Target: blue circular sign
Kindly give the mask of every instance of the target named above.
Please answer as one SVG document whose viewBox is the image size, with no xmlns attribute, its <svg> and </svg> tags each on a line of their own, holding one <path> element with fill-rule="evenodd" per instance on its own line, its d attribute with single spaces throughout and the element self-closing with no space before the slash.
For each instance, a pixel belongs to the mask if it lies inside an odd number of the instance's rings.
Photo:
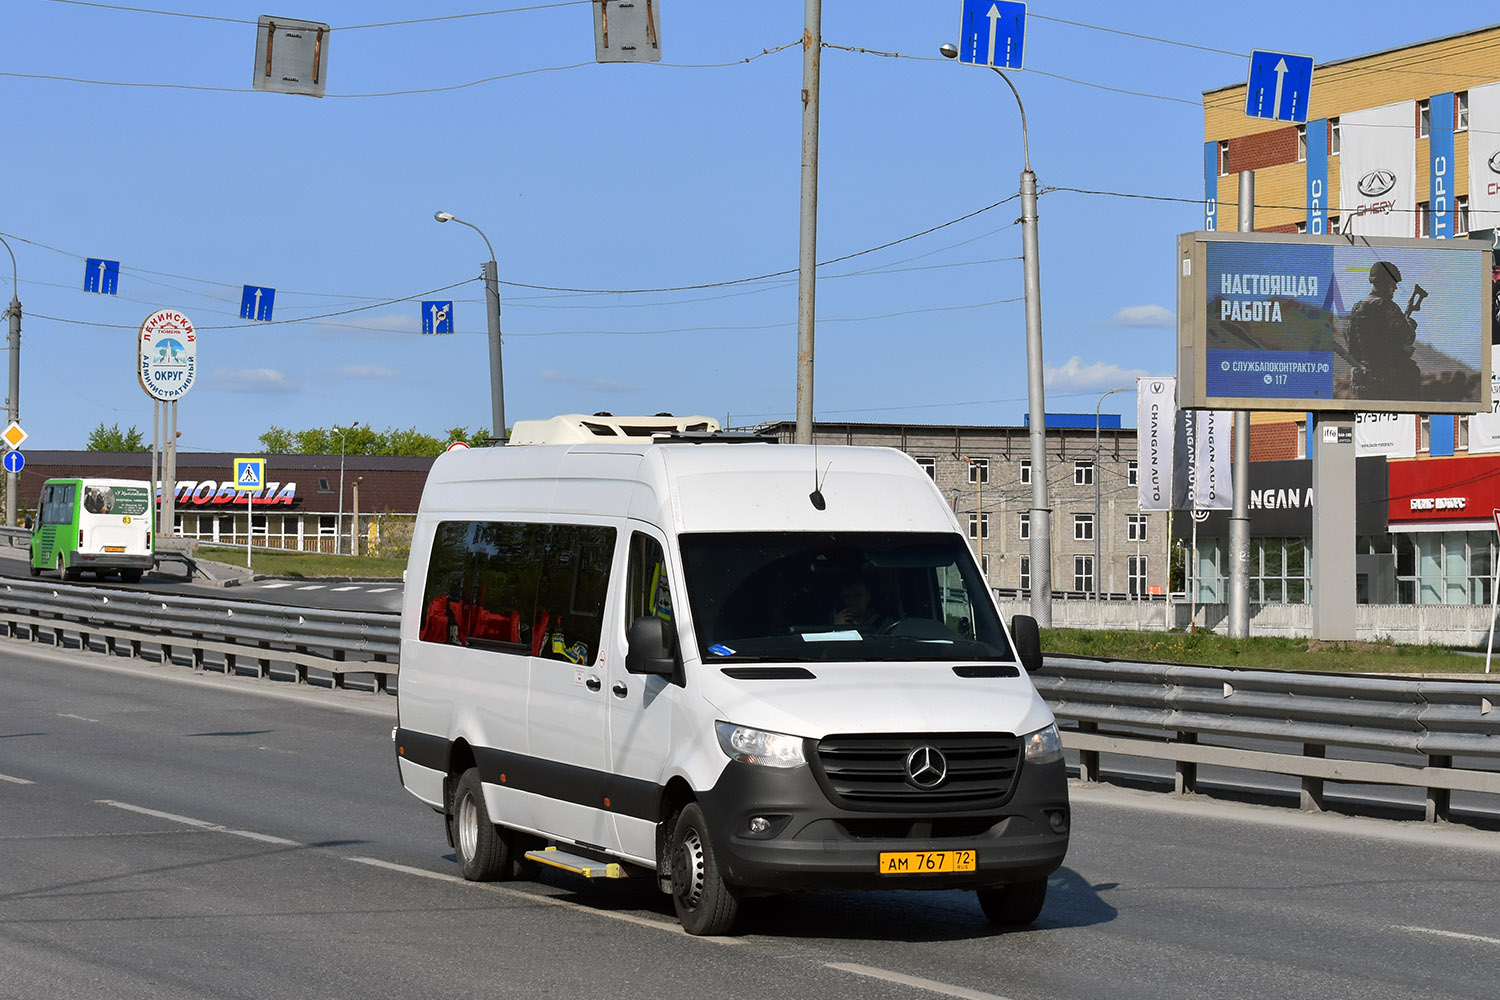
<svg viewBox="0 0 1500 1000">
<path fill-rule="evenodd" d="M 11 450 L 4 455 L 3 463 L 5 471 L 9 473 L 19 473 L 24 468 L 25 462 L 23 454 L 19 451 L 15 450 Z"/>
</svg>

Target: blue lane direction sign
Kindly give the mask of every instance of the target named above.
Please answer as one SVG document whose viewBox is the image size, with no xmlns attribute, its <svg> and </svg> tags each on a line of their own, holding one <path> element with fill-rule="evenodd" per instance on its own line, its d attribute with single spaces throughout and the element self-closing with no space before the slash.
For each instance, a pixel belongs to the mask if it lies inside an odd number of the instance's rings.
<svg viewBox="0 0 1500 1000">
<path fill-rule="evenodd" d="M 271 322 L 275 295 L 275 289 L 261 286 L 243 285 L 242 300 L 240 318 Z"/>
<path fill-rule="evenodd" d="M 1007 69 L 1022 69 L 1026 7 L 1025 2 L 1002 2 L 998 0 L 964 0 L 959 47 L 959 58 L 961 62 Z"/>
<path fill-rule="evenodd" d="M 1247 86 L 1246 113 L 1248 117 L 1303 124 L 1307 122 L 1314 60 L 1313 56 L 1254 50 L 1251 56 Z"/>
<path fill-rule="evenodd" d="M 264 486 L 264 470 L 265 460 L 253 458 L 235 458 L 233 469 L 234 475 L 233 482 L 234 488 L 238 491 L 258 491 Z"/>
<path fill-rule="evenodd" d="M 4 470 L 8 473 L 16 474 L 21 472 L 25 464 L 24 455 L 19 451 L 13 450 L 8 452 L 4 455 L 3 462 Z"/>
<path fill-rule="evenodd" d="M 95 258 L 87 258 L 83 286 L 83 291 L 104 294 L 113 295 L 117 292 L 120 261 Z"/>
<path fill-rule="evenodd" d="M 453 321 L 453 300 L 446 301 L 422 301 L 421 306 L 422 334 L 454 334 Z"/>
</svg>

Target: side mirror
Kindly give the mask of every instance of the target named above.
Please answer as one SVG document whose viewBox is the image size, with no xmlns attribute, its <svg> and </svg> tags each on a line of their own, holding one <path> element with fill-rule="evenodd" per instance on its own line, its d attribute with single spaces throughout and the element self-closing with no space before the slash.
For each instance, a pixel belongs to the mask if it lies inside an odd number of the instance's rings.
<svg viewBox="0 0 1500 1000">
<path fill-rule="evenodd" d="M 657 675 L 673 679 L 676 675 L 676 660 L 672 653 L 675 637 L 669 625 L 656 616 L 642 616 L 632 622 L 628 631 L 628 647 L 625 664 L 628 674 Z"/>
<path fill-rule="evenodd" d="M 1010 631 L 1020 665 L 1030 674 L 1042 669 L 1043 663 L 1039 626 L 1035 618 L 1028 615 L 1017 615 L 1012 618 Z"/>
</svg>

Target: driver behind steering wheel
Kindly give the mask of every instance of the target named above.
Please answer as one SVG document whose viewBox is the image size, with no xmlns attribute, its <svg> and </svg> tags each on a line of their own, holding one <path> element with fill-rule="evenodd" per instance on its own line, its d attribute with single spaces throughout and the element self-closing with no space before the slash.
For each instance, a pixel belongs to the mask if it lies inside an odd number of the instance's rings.
<svg viewBox="0 0 1500 1000">
<path fill-rule="evenodd" d="M 872 594 L 868 582 L 862 578 L 852 578 L 841 585 L 839 593 L 839 606 L 833 615 L 832 621 L 834 625 L 866 632 L 879 632 L 894 623 L 894 619 L 880 612 L 872 606 Z"/>
</svg>

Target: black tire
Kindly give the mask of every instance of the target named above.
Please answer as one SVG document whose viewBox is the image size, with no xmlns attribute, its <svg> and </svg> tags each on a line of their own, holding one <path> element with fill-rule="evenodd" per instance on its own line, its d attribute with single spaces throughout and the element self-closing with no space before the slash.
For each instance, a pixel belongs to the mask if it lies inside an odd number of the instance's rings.
<svg viewBox="0 0 1500 1000">
<path fill-rule="evenodd" d="M 143 570 L 139 569 L 123 569 L 120 572 L 121 581 L 127 583 L 139 583 L 143 575 Z"/>
<path fill-rule="evenodd" d="M 492 881 L 508 878 L 512 868 L 509 836 L 492 823 L 487 811 L 477 768 L 469 768 L 463 773 L 454 789 L 452 807 L 449 819 L 458 864 L 465 879 L 473 881 Z"/>
<path fill-rule="evenodd" d="M 60 552 L 57 558 L 57 573 L 60 581 L 65 581 L 76 580 L 80 578 L 81 572 L 75 568 L 67 566 L 63 555 Z"/>
<path fill-rule="evenodd" d="M 1028 925 L 1034 923 L 1043 909 L 1047 891 L 1047 879 L 1044 877 L 1003 886 L 977 889 L 977 894 L 981 908 L 988 919 L 997 924 L 1016 926 Z"/>
<path fill-rule="evenodd" d="M 38 577 L 42 570 L 33 562 L 28 565 L 29 573 L 31 577 Z"/>
<path fill-rule="evenodd" d="M 702 811 L 696 803 L 690 803 L 677 815 L 672 832 L 671 879 L 673 905 L 680 923 L 688 933 L 697 936 L 723 935 L 730 932 L 738 915 L 739 892 L 724 881 L 715 857 Z"/>
</svg>

